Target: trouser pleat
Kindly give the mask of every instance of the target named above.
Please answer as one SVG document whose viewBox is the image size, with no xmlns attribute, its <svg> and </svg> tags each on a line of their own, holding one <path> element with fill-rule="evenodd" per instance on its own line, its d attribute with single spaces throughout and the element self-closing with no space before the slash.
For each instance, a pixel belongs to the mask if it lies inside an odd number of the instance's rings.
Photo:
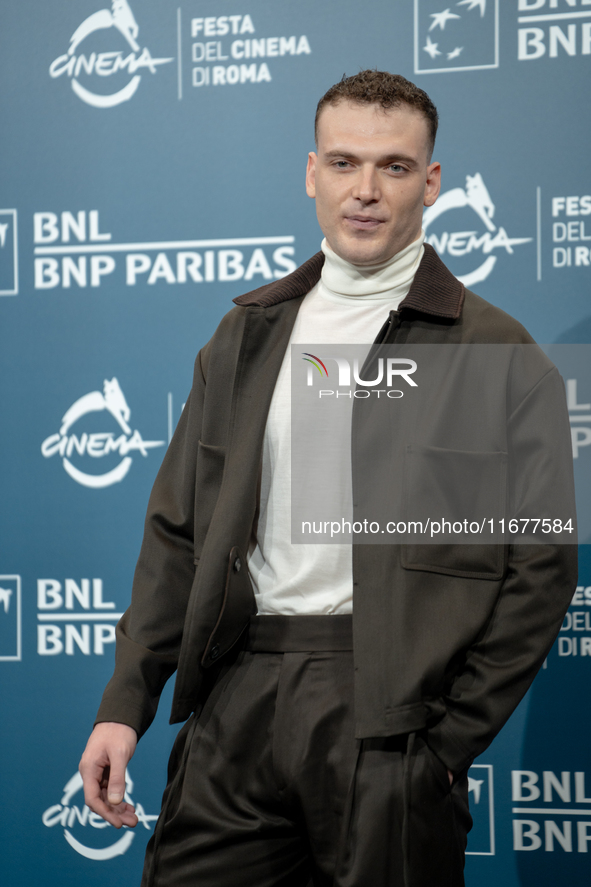
<svg viewBox="0 0 591 887">
<path fill-rule="evenodd" d="M 311 633 L 317 642 L 339 644 L 337 651 L 294 651 L 307 643 L 301 619 L 292 631 L 268 624 L 251 639 L 255 650 L 273 645 L 279 636 L 291 652 L 254 652 L 245 640 L 220 671 L 199 717 L 193 717 L 180 731 L 173 751 L 161 816 L 148 847 L 142 887 L 463 887 L 463 853 L 470 824 L 465 773 L 450 787 L 445 765 L 428 747 L 428 730 L 416 734 L 355 740 L 353 693 L 354 664 L 345 619 L 325 632 L 320 621 Z"/>
</svg>

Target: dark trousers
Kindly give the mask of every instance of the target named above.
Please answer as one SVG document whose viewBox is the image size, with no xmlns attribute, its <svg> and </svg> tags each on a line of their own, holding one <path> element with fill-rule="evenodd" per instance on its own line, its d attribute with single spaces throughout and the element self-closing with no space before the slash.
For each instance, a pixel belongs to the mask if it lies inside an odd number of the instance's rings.
<svg viewBox="0 0 591 887">
<path fill-rule="evenodd" d="M 254 617 L 250 637 L 221 668 L 200 716 L 191 718 L 180 731 L 172 753 L 161 815 L 148 848 L 141 887 L 351 887 L 462 887 L 465 840 L 471 824 L 465 775 L 450 788 L 446 767 L 428 747 L 426 733 L 359 741 L 354 738 L 353 659 L 350 617 Z"/>
</svg>

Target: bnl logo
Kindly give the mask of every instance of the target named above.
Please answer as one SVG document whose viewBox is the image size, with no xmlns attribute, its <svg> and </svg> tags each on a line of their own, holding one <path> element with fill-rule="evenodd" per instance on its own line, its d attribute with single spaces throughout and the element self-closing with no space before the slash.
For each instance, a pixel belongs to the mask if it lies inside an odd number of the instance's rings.
<svg viewBox="0 0 591 887">
<path fill-rule="evenodd" d="M 577 379 L 566 379 L 567 404 L 571 426 L 571 430 L 573 453 L 573 458 L 578 458 L 580 448 L 591 445 L 591 403 L 578 403 Z"/>
<path fill-rule="evenodd" d="M 499 64 L 499 0 L 428 0 L 414 0 L 415 73 L 436 73 L 497 68 Z"/>
<path fill-rule="evenodd" d="M 0 575 L 0 661 L 21 661 L 21 577 L 17 575 Z"/>
<path fill-rule="evenodd" d="M 17 209 L 0 209 L 0 296 L 18 295 L 18 254 L 17 231 Z"/>
<path fill-rule="evenodd" d="M 467 855 L 495 855 L 494 801 L 493 786 L 493 765 L 475 764 L 470 767 L 468 774 L 470 811 L 473 821 L 473 826 L 469 836 Z"/>
</svg>

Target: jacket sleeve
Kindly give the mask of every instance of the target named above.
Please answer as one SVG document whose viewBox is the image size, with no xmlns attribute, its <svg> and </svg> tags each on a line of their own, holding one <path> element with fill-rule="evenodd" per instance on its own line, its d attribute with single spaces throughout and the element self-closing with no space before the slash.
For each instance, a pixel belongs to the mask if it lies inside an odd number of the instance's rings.
<svg viewBox="0 0 591 887">
<path fill-rule="evenodd" d="M 487 748 L 525 694 L 552 647 L 575 590 L 577 581 L 577 548 L 573 533 L 562 534 L 566 544 L 546 544 L 544 533 L 539 533 L 526 544 L 509 544 L 507 570 L 491 618 L 481 634 L 465 653 L 462 666 L 444 700 L 446 713 L 429 731 L 429 745 L 452 772 L 459 773 Z M 513 474 L 510 486 L 510 518 L 572 518 L 575 525 L 574 486 L 569 423 L 562 378 L 553 367 L 515 408 L 508 421 L 508 435 Z"/>
<path fill-rule="evenodd" d="M 193 386 L 155 481 L 149 501 L 141 549 L 134 576 L 131 605 L 120 620 L 116 630 L 115 671 L 103 695 L 96 722 L 112 721 L 130 725 L 141 737 L 154 718 L 163 687 L 177 667 L 186 608 L 195 572 L 194 557 L 194 509 L 196 457 L 202 422 L 205 382 L 202 366 L 203 350 L 196 358 Z"/>
</svg>

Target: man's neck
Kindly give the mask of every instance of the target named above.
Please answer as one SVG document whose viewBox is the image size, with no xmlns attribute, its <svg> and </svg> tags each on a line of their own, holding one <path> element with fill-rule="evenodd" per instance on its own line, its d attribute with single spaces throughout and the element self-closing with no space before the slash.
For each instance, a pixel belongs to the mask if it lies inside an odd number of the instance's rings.
<svg viewBox="0 0 591 887">
<path fill-rule="evenodd" d="M 385 297 L 389 294 L 396 295 L 403 289 L 407 292 L 422 257 L 425 234 L 422 230 L 420 236 L 410 245 L 386 261 L 373 265 L 355 265 L 342 258 L 334 252 L 324 238 L 321 248 L 325 256 L 325 261 L 322 271 L 322 283 L 329 292 L 342 296 L 355 298 L 372 296 Z"/>
</svg>

